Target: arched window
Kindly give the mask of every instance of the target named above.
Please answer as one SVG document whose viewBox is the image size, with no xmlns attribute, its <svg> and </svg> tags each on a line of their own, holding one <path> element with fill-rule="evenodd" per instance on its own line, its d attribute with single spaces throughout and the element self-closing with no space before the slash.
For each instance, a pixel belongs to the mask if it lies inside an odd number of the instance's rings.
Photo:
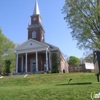
<svg viewBox="0 0 100 100">
<path fill-rule="evenodd" d="M 36 38 L 36 31 L 33 31 L 32 34 L 32 38 Z"/>
</svg>

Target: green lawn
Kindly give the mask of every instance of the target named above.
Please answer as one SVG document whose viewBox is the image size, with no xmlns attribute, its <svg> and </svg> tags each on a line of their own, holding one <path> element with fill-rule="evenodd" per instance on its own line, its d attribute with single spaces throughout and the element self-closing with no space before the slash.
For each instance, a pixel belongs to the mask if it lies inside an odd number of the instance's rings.
<svg viewBox="0 0 100 100">
<path fill-rule="evenodd" d="M 25 78 L 21 76 L 22 77 L 18 77 L 4 78 L 0 79 L 0 100 L 90 100 L 90 93 L 93 92 L 99 93 L 100 91 L 100 83 L 97 82 L 96 77 L 94 73 L 71 73 L 67 74 L 44 74 L 34 75 L 30 75 Z M 68 86 L 68 81 L 71 77 L 72 79 L 72 80 Z"/>
</svg>

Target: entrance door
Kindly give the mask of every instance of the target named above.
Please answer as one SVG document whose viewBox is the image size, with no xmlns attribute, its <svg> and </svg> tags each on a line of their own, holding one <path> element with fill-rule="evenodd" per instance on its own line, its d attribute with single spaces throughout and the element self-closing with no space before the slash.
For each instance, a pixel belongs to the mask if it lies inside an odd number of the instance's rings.
<svg viewBox="0 0 100 100">
<path fill-rule="evenodd" d="M 32 72 L 35 72 L 36 70 L 36 63 L 32 63 Z"/>
<path fill-rule="evenodd" d="M 35 60 L 31 60 L 31 72 L 36 72 L 36 64 Z"/>
</svg>

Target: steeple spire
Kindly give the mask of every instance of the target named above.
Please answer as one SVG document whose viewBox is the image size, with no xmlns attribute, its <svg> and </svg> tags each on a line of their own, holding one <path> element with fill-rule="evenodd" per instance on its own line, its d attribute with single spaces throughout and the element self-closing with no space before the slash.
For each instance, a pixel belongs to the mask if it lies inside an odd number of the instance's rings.
<svg viewBox="0 0 100 100">
<path fill-rule="evenodd" d="M 40 16 L 40 9 L 39 11 L 38 1 L 36 0 L 35 5 L 35 6 L 34 10 L 33 15 L 37 15 L 38 13 Z"/>
</svg>

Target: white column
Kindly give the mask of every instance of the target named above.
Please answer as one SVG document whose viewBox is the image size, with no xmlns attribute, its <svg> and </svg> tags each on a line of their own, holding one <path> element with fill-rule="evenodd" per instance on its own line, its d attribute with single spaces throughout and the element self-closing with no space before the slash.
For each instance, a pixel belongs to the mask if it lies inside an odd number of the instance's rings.
<svg viewBox="0 0 100 100">
<path fill-rule="evenodd" d="M 38 52 L 36 52 L 36 71 L 38 71 Z"/>
<path fill-rule="evenodd" d="M 27 72 L 27 52 L 26 55 L 26 61 L 25 72 Z"/>
<path fill-rule="evenodd" d="M 46 49 L 46 71 L 48 71 L 48 53 Z"/>
<path fill-rule="evenodd" d="M 50 72 L 52 70 L 51 67 L 51 52 L 49 52 L 49 60 Z"/>
<path fill-rule="evenodd" d="M 21 58 L 21 70 L 23 73 L 23 55 Z"/>
<path fill-rule="evenodd" d="M 18 54 L 16 54 L 16 73 L 18 73 Z"/>
</svg>

